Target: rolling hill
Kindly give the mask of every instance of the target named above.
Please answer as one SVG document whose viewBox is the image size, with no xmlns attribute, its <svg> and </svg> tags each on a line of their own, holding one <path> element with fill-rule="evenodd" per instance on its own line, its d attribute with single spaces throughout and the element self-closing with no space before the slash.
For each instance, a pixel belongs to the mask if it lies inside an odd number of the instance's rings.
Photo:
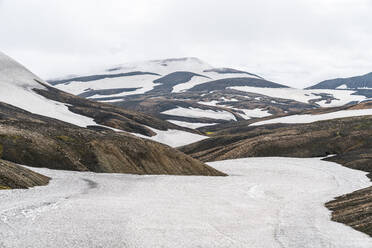
<svg viewBox="0 0 372 248">
<path fill-rule="evenodd" d="M 38 167 L 67 170 L 145 174 L 211 175 L 225 175 L 216 170 L 168 146 L 149 140 L 150 139 L 159 139 L 166 144 L 168 140 L 173 143 L 172 135 L 176 135 L 179 139 L 173 144 L 176 146 L 205 138 L 196 132 L 141 113 L 130 111 L 110 105 L 94 102 L 63 92 L 48 85 L 21 65 L 4 54 L 0 54 L 0 136 L 1 158 L 21 164 Z M 144 139 L 137 136 L 147 137 Z"/>
</svg>

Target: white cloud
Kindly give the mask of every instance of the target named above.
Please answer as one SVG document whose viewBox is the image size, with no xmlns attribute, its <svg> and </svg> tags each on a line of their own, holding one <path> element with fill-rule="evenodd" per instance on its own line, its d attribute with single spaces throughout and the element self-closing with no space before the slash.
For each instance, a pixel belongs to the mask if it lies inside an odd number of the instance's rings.
<svg viewBox="0 0 372 248">
<path fill-rule="evenodd" d="M 236 0 L 226 1 L 204 0 L 139 0 L 135 1 L 121 0 L 4 0 L 0 7 L 0 49 L 17 59 L 43 77 L 49 77 L 89 70 L 93 68 L 136 60 L 140 60 L 184 56 L 197 56 L 215 66 L 233 66 L 260 74 L 271 80 L 299 87 L 303 87 L 327 78 L 356 75 L 372 71 L 372 50 L 369 46 L 372 42 L 372 32 L 370 28 L 372 5 L 370 0 L 282 0 Z"/>
</svg>

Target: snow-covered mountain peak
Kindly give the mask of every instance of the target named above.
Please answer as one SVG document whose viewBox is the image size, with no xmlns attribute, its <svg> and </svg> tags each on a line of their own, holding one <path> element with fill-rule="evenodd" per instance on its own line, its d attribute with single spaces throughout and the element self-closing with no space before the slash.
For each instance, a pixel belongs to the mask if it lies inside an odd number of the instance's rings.
<svg viewBox="0 0 372 248">
<path fill-rule="evenodd" d="M 137 71 L 146 72 L 156 73 L 163 76 L 170 73 L 177 71 L 190 71 L 196 73 L 200 73 L 206 70 L 212 69 L 213 67 L 198 58 L 194 57 L 186 57 L 182 58 L 172 58 L 157 60 L 142 61 L 126 63 L 105 69 L 105 73 L 117 74 L 118 73 L 125 73 Z"/>
<path fill-rule="evenodd" d="M 103 70 L 88 74 L 82 74 L 78 76 L 55 80 L 50 80 L 49 83 L 64 91 L 85 97 L 90 97 L 94 98 L 102 96 L 107 97 L 121 97 L 148 93 L 161 92 L 176 93 L 190 89 L 195 86 L 217 80 L 222 80 L 238 78 L 245 80 L 250 85 L 258 85 L 258 82 L 252 83 L 251 81 L 264 80 L 262 77 L 248 72 L 229 68 L 216 68 L 196 57 L 186 57 L 182 58 L 170 58 L 166 59 L 142 61 L 122 64 L 106 68 Z M 235 86 L 233 79 L 230 86 Z M 240 81 L 239 85 L 243 84 Z"/>
</svg>

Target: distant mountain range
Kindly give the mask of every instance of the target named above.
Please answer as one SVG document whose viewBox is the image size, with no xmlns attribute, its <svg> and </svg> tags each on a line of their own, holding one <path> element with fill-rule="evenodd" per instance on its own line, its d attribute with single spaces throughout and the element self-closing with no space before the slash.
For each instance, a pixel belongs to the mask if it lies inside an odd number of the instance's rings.
<svg viewBox="0 0 372 248">
<path fill-rule="evenodd" d="M 321 82 L 315 85 L 308 88 L 309 89 L 327 89 L 348 90 L 352 90 L 354 91 L 353 95 L 361 95 L 366 97 L 367 98 L 372 98 L 372 72 L 361 76 L 357 76 L 346 78 L 339 78 L 327 80 Z"/>
<path fill-rule="evenodd" d="M 278 88 L 286 86 L 270 82 L 255 74 L 229 68 L 215 68 L 196 58 L 191 57 L 189 58 L 183 58 L 147 61 L 121 65 L 104 70 L 93 75 L 85 75 L 56 80 L 50 80 L 49 83 L 63 90 L 77 95 L 88 96 L 97 100 L 118 99 L 125 96 L 140 94 L 154 94 L 177 93 L 192 89 L 196 86 L 208 83 L 213 85 L 215 81 L 220 80 L 216 84 L 220 85 L 224 82 L 226 86 L 257 86 L 274 87 Z M 223 81 L 228 78 L 240 79 L 232 82 Z"/>
<path fill-rule="evenodd" d="M 285 85 L 269 81 L 263 77 L 253 73 L 231 68 L 216 68 L 195 57 L 189 57 L 129 63 L 108 68 L 93 74 L 62 78 L 57 80 L 50 80 L 49 83 L 61 90 L 96 101 L 105 102 L 128 109 L 148 114 L 184 127 L 196 129 L 201 127 L 254 118 L 259 118 L 271 115 L 290 113 L 321 107 L 333 107 L 362 101 L 366 99 L 366 93 L 362 94 L 353 90 L 339 90 L 339 88 L 313 87 L 304 90 L 291 88 Z"/>
<path fill-rule="evenodd" d="M 339 78 L 327 80 L 321 82 L 313 86 L 307 88 L 310 89 L 354 89 L 352 90 L 359 89 L 372 89 L 372 72 L 361 76 L 357 76 L 346 78 Z"/>
</svg>

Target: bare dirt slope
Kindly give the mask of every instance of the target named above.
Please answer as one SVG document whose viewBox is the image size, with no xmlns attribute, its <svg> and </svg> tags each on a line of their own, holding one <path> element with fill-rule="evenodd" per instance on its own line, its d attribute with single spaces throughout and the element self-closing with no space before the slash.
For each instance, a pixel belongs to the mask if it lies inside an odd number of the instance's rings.
<svg viewBox="0 0 372 248">
<path fill-rule="evenodd" d="M 49 177 L 44 176 L 40 174 L 27 169 L 23 167 L 7 161 L 0 160 L 0 189 L 14 189 L 27 188 L 37 186 L 47 185 L 49 181 Z"/>
</svg>

